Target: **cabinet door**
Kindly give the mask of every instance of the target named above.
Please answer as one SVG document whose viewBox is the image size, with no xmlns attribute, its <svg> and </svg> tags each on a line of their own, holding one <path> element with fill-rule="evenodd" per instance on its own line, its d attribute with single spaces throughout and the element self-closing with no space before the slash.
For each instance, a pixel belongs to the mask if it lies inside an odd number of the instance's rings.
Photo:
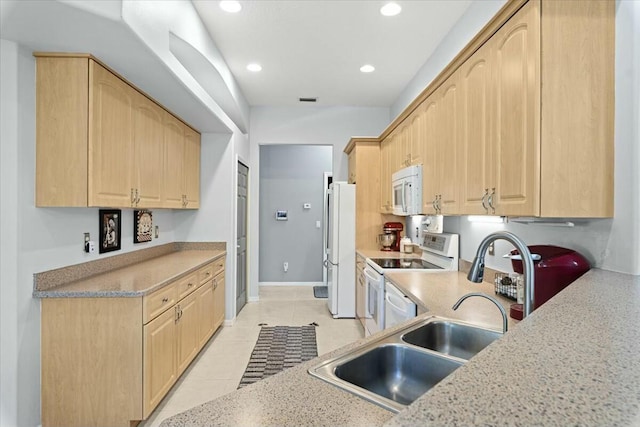
<svg viewBox="0 0 640 427">
<path fill-rule="evenodd" d="M 225 275 L 226 274 L 222 273 L 215 277 L 213 282 L 214 290 L 214 331 L 224 322 L 225 314 Z"/>
<path fill-rule="evenodd" d="M 162 399 L 177 379 L 176 370 L 177 366 L 176 357 L 176 326 L 175 322 L 176 314 L 175 309 L 170 309 L 143 327 L 144 345 L 143 351 L 144 355 L 143 378 L 144 383 L 143 390 L 143 411 L 145 420 Z"/>
<path fill-rule="evenodd" d="M 459 173 L 460 181 L 461 214 L 485 214 L 489 211 L 483 206 L 483 200 L 486 204 L 485 192 L 490 188 L 491 173 L 490 169 L 491 161 L 490 145 L 491 141 L 491 91 L 492 87 L 490 66 L 491 60 L 490 44 L 485 44 L 466 61 L 461 68 L 460 79 L 460 109 L 459 118 L 460 128 L 459 141 L 461 148 L 461 155 Z"/>
<path fill-rule="evenodd" d="M 536 2 L 529 2 L 497 32 L 490 42 L 494 43 L 494 54 L 492 64 L 494 71 L 495 90 L 493 150 L 495 195 L 492 199 L 496 215 L 539 215 L 540 181 L 540 150 L 539 145 L 540 112 L 539 39 L 539 15 Z"/>
<path fill-rule="evenodd" d="M 185 136 L 184 179 L 184 190 L 186 201 L 186 208 L 190 208 L 194 209 L 199 208 L 200 196 L 200 153 L 201 145 L 200 134 L 185 125 Z"/>
<path fill-rule="evenodd" d="M 163 206 L 169 208 L 184 208 L 184 155 L 185 149 L 184 126 L 181 122 L 165 111 L 164 116 L 164 153 L 163 194 Z"/>
<path fill-rule="evenodd" d="M 391 200 L 391 186 L 390 159 L 391 139 L 389 136 L 382 141 L 381 140 L 380 151 L 380 205 L 381 203 L 380 211 L 383 213 L 392 213 Z"/>
<path fill-rule="evenodd" d="M 458 157 L 458 120 L 460 115 L 459 106 L 458 73 L 456 72 L 440 87 L 438 99 L 436 141 L 436 180 L 439 208 L 442 214 L 458 214 L 458 173 L 457 169 Z"/>
<path fill-rule="evenodd" d="M 192 293 L 178 303 L 179 318 L 176 324 L 177 328 L 177 345 L 178 349 L 177 354 L 177 374 L 181 375 L 198 353 L 200 340 L 199 331 L 199 324 L 200 320 L 197 293 Z"/>
<path fill-rule="evenodd" d="M 409 118 L 410 122 L 410 137 L 408 150 L 409 152 L 409 165 L 415 165 L 422 164 L 422 160 L 424 137 L 423 133 L 424 109 L 420 107 L 418 107 Z"/>
<path fill-rule="evenodd" d="M 135 207 L 162 207 L 162 196 L 161 192 L 163 180 L 164 150 L 163 111 L 158 105 L 138 92 L 134 98 L 133 121 L 134 167 L 134 188 L 136 199 Z"/>
<path fill-rule="evenodd" d="M 133 98 L 134 90 L 124 82 L 94 61 L 90 61 L 89 70 L 90 74 L 89 109 L 88 190 L 88 206 L 132 207 L 133 125 Z M 65 168 L 70 165 L 60 165 Z"/>
<path fill-rule="evenodd" d="M 437 187 L 437 125 L 438 121 L 437 112 L 438 106 L 436 102 L 436 92 L 423 102 L 424 114 L 423 129 L 422 134 L 424 135 L 423 148 L 423 214 L 436 214 L 435 201 L 438 188 Z"/>
<path fill-rule="evenodd" d="M 213 279 L 202 285 L 198 292 L 198 300 L 200 320 L 199 321 L 199 346 L 201 347 L 205 345 L 208 340 L 213 334 L 215 330 L 214 328 L 215 316 L 214 309 L 215 311 L 215 300 L 213 284 Z"/>
<path fill-rule="evenodd" d="M 348 183 L 352 184 L 356 183 L 356 153 L 357 147 L 354 147 L 348 156 Z"/>
</svg>

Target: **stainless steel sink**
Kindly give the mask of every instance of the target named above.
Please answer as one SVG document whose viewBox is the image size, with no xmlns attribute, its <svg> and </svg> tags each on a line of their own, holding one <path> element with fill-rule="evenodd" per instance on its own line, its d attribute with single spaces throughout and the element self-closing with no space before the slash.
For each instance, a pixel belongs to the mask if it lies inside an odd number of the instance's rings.
<svg viewBox="0 0 640 427">
<path fill-rule="evenodd" d="M 363 345 L 334 358 L 325 361 L 309 369 L 310 374 L 392 411 L 399 412 L 463 364 L 470 358 L 503 334 L 499 332 L 474 326 L 465 323 L 436 317 L 431 317 L 416 322 L 394 333 Z"/>
<path fill-rule="evenodd" d="M 466 324 L 447 320 L 434 320 L 423 325 L 402 335 L 402 340 L 410 344 L 436 351 L 441 353 L 468 360 L 486 347 L 494 341 L 502 336 L 502 333 L 495 331 Z"/>
</svg>

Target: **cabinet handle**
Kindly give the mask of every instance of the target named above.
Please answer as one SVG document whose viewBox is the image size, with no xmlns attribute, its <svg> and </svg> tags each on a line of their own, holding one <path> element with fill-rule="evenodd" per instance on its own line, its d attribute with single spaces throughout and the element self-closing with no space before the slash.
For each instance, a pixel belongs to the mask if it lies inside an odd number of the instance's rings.
<svg viewBox="0 0 640 427">
<path fill-rule="evenodd" d="M 206 276 L 210 276 L 211 273 L 207 271 L 205 274 Z"/>
<path fill-rule="evenodd" d="M 442 197 L 441 193 L 440 195 L 438 195 L 436 200 L 437 210 L 437 214 L 441 214 L 442 212 L 441 203 Z"/>
<path fill-rule="evenodd" d="M 139 191 L 137 188 L 135 191 L 136 196 L 135 194 L 135 203 L 136 207 L 137 207 L 140 201 L 140 198 Z"/>
<path fill-rule="evenodd" d="M 488 207 L 486 203 L 486 199 L 487 199 L 489 195 L 488 194 L 488 187 L 487 189 L 486 187 L 485 192 L 482 198 L 482 205 L 485 210 L 485 213 L 488 213 Z"/>
<path fill-rule="evenodd" d="M 135 201 L 134 194 L 134 190 L 135 189 L 131 188 L 130 198 L 131 206 L 134 206 Z"/>
<path fill-rule="evenodd" d="M 217 280 L 216 278 L 214 281 L 214 290 L 216 290 L 218 285 Z"/>
<path fill-rule="evenodd" d="M 434 199 L 432 200 L 432 204 L 434 211 L 437 215 L 438 211 L 437 204 L 437 195 L 434 195 Z"/>
<path fill-rule="evenodd" d="M 193 283 L 187 283 L 189 284 L 186 286 L 191 287 L 193 286 Z"/>
<path fill-rule="evenodd" d="M 174 322 L 177 323 L 180 317 L 179 314 L 179 306 L 176 306 L 175 309 L 175 318 Z"/>
<path fill-rule="evenodd" d="M 162 300 L 162 302 L 163 304 L 168 302 L 168 297 L 164 297 Z"/>
<path fill-rule="evenodd" d="M 493 201 L 495 193 L 495 188 L 492 188 L 492 192 L 488 197 L 488 202 L 489 206 L 492 210 L 492 212 L 494 215 L 496 211 L 494 205 L 493 206 Z"/>
</svg>

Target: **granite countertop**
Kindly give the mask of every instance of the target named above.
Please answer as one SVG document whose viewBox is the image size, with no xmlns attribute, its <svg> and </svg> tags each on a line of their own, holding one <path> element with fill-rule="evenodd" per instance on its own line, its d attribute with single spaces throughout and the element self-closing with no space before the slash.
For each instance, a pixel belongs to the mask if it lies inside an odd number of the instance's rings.
<svg viewBox="0 0 640 427">
<path fill-rule="evenodd" d="M 33 297 L 38 298 L 74 298 L 107 297 L 139 297 L 150 293 L 183 276 L 187 275 L 208 263 L 226 254 L 226 250 L 184 250 L 164 255 L 111 271 L 44 290 L 34 290 Z"/>
<path fill-rule="evenodd" d="M 206 425 L 319 426 L 337 425 L 402 427 L 407 426 L 458 426 L 462 425 L 547 426 L 569 425 L 598 426 L 610 425 L 633 426 L 640 424 L 640 336 L 634 320 L 640 319 L 640 277 L 599 270 L 591 270 L 509 331 L 505 336 L 491 345 L 397 415 L 309 375 L 307 369 L 328 358 L 336 356 L 370 341 L 393 333 L 407 323 L 399 325 L 287 370 L 281 373 L 167 419 L 161 425 L 165 427 Z M 453 285 L 466 293 L 460 273 L 446 273 L 433 277 L 428 273 L 420 273 L 428 286 L 438 287 L 444 285 L 447 274 Z M 446 295 L 425 302 L 433 311 L 418 318 L 424 318 L 455 302 L 459 296 L 455 290 L 451 301 Z M 420 279 L 405 271 L 404 278 L 392 274 L 395 282 L 409 289 Z M 488 304 L 492 325 L 500 319 L 493 304 Z M 461 306 L 457 317 L 468 321 Z M 472 308 L 476 301 L 468 300 L 464 304 Z"/>
<path fill-rule="evenodd" d="M 473 292 L 482 292 L 495 298 L 503 307 L 508 315 L 510 307 L 514 301 L 495 294 L 493 285 L 486 282 L 474 283 L 467 281 L 466 274 L 457 271 L 450 272 L 427 273 L 419 271 L 395 271 L 385 272 L 385 278 L 392 283 L 413 301 L 417 304 L 420 313 L 424 311 L 441 316 L 465 321 L 502 331 L 502 317 L 498 308 L 491 302 L 483 298 L 470 298 L 463 302 L 455 312 L 452 308 L 453 304 L 463 295 Z M 519 321 L 508 317 L 508 326 L 513 328 Z"/>
</svg>

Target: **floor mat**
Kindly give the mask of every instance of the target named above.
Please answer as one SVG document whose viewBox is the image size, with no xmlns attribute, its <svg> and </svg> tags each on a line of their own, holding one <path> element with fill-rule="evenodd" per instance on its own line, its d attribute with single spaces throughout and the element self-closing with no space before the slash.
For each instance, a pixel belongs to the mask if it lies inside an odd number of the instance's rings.
<svg viewBox="0 0 640 427">
<path fill-rule="evenodd" d="M 317 348 L 315 326 L 262 326 L 260 333 L 249 362 L 238 387 L 238 389 L 275 374 L 283 370 L 313 358 L 317 356 Z"/>
<path fill-rule="evenodd" d="M 317 298 L 328 298 L 328 286 L 315 286 L 313 287 L 314 297 Z"/>
</svg>

